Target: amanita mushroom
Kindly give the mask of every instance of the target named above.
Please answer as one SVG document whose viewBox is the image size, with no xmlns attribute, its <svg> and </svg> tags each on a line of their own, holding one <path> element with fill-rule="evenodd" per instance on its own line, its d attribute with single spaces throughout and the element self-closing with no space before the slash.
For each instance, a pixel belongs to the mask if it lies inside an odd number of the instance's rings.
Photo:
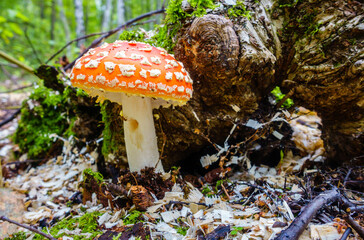
<svg viewBox="0 0 364 240">
<path fill-rule="evenodd" d="M 77 60 L 70 76 L 73 86 L 78 87 L 86 91 L 89 95 L 98 97 L 100 101 L 107 99 L 122 105 L 122 113 L 124 120 L 124 131 L 126 148 L 129 167 L 130 171 L 139 171 L 146 167 L 155 167 L 156 171 L 163 172 L 162 162 L 159 159 L 159 155 L 153 117 L 152 109 L 162 106 L 179 105 L 183 105 L 192 97 L 192 81 L 188 74 L 181 63 L 177 61 L 163 49 L 154 47 L 144 43 L 119 41 L 109 44 L 105 43 L 101 46 L 90 50 L 83 56 Z"/>
</svg>

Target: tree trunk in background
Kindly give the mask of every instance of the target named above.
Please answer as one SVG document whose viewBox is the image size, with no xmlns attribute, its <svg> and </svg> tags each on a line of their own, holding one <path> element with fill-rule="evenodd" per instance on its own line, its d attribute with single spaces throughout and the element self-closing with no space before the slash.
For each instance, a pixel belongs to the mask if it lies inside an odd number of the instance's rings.
<svg viewBox="0 0 364 240">
<path fill-rule="evenodd" d="M 119 26 L 125 23 L 125 9 L 124 0 L 117 0 L 117 22 L 118 26 Z"/>
<path fill-rule="evenodd" d="M 82 0 L 74 0 L 75 11 L 76 27 L 76 34 L 77 38 L 85 35 L 84 15 L 83 11 L 83 7 Z M 77 42 L 77 46 L 80 47 L 83 43 L 84 45 L 84 40 L 81 40 Z"/>
<path fill-rule="evenodd" d="M 106 0 L 104 12 L 102 24 L 102 30 L 103 32 L 109 30 L 110 26 L 111 12 L 112 4 L 112 0 Z"/>
<path fill-rule="evenodd" d="M 45 13 L 44 15 L 45 9 L 45 1 L 43 0 L 39 0 L 39 4 L 40 8 L 39 6 L 40 14 L 40 18 L 43 19 L 45 18 Z"/>
<path fill-rule="evenodd" d="M 56 18 L 56 1 L 54 0 L 52 0 L 51 5 L 51 16 L 50 33 L 50 40 L 54 40 L 54 29 Z"/>
<path fill-rule="evenodd" d="M 68 21 L 65 15 L 64 9 L 63 0 L 58 0 L 58 4 L 59 8 L 60 16 L 64 29 L 66 38 L 66 41 L 69 42 L 71 41 L 70 33 L 70 29 L 68 23 Z M 71 48 L 69 47 L 67 47 L 67 56 L 70 57 L 71 57 Z"/>
</svg>

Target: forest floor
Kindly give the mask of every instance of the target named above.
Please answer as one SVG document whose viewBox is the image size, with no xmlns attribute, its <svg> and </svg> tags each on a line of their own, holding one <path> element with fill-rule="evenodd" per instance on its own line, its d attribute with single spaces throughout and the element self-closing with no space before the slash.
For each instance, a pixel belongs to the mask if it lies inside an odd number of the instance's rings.
<svg viewBox="0 0 364 240">
<path fill-rule="evenodd" d="M 231 239 L 275 239 L 282 230 L 293 232 L 288 227 L 292 221 L 307 212 L 309 208 L 318 207 L 318 211 L 313 214 L 311 219 L 304 219 L 308 226 L 302 228 L 303 232 L 300 239 L 339 239 L 353 227 L 353 223 L 345 219 L 350 218 L 363 227 L 364 223 L 363 209 L 354 211 L 346 209 L 364 205 L 363 191 L 364 167 L 328 169 L 322 166 L 324 150 L 320 136 L 319 124 L 320 120 L 314 113 L 302 109 L 302 114 L 290 117 L 296 145 L 300 147 L 301 153 L 298 157 L 288 153 L 276 167 L 254 166 L 249 159 L 231 158 L 232 164 L 239 160 L 244 162 L 240 168 L 214 168 L 203 176 L 180 175 L 178 167 L 163 175 L 147 170 L 139 174 L 124 171 L 117 180 L 105 179 L 97 172 L 95 161 L 97 153 L 91 149 L 77 149 L 73 138 L 65 139 L 62 153 L 40 165 L 35 165 L 24 155 L 19 159 L 13 159 L 11 152 L 18 148 L 11 142 L 10 137 L 17 127 L 16 118 L 0 128 L 0 155 L 4 180 L 4 187 L 0 189 L 0 215 L 43 231 L 59 239 Z M 0 95 L 1 106 L 0 113 L 0 121 L 10 117 L 27 97 L 27 93 L 7 93 Z M 34 232 L 0 220 L 0 239 L 11 236 L 18 236 L 12 239 L 42 239 Z M 329 199 L 319 206 L 316 200 L 323 196 L 329 195 L 330 190 L 339 192 L 334 199 Z M 355 230 L 349 235 L 349 239 L 361 239 Z M 205 156 L 205 160 L 214 158 L 212 156 Z"/>
</svg>

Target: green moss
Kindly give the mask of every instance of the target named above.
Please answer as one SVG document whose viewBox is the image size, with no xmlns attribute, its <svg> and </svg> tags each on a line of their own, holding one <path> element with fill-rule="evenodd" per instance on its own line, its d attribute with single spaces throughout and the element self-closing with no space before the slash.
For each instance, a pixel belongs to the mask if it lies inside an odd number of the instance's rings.
<svg viewBox="0 0 364 240">
<path fill-rule="evenodd" d="M 237 1 L 236 5 L 235 5 L 231 8 L 228 11 L 228 15 L 230 18 L 235 17 L 244 17 L 248 19 L 249 20 L 251 20 L 252 16 L 250 15 L 250 11 L 247 10 L 245 5 L 243 1 Z"/>
<path fill-rule="evenodd" d="M 157 33 L 152 39 L 155 45 L 165 48 L 167 51 L 172 52 L 174 47 L 176 44 L 174 38 L 177 34 L 177 33 L 182 27 L 185 19 L 191 17 L 201 17 L 206 14 L 206 9 L 213 9 L 217 6 L 214 4 L 214 0 L 190 0 L 188 1 L 194 9 L 190 14 L 182 10 L 182 0 L 171 0 L 166 10 L 166 17 L 163 25 L 157 28 Z"/>
<path fill-rule="evenodd" d="M 314 8 L 309 6 L 310 2 L 305 2 L 301 0 L 278 0 L 278 8 L 281 12 L 285 12 L 285 19 L 283 30 L 283 34 L 282 36 L 284 41 L 288 40 L 292 36 L 295 38 L 299 39 L 300 36 L 305 36 L 312 37 L 318 32 L 321 25 L 314 20 L 319 13 Z"/>
<path fill-rule="evenodd" d="M 277 99 L 275 99 L 277 103 L 281 101 L 285 96 L 285 94 L 283 94 L 278 86 L 276 86 L 271 92 L 275 97 Z M 289 108 L 293 106 L 294 104 L 293 100 L 289 98 L 279 107 Z"/>
<path fill-rule="evenodd" d="M 86 175 L 88 175 L 94 178 L 97 182 L 98 183 L 100 184 L 101 183 L 104 181 L 104 178 L 102 174 L 101 173 L 92 171 L 92 169 L 88 168 L 84 170 L 83 173 L 84 177 Z M 86 178 L 87 177 L 83 178 L 86 179 Z"/>
<path fill-rule="evenodd" d="M 14 135 L 13 139 L 23 153 L 27 152 L 30 158 L 41 158 L 45 156 L 50 149 L 54 142 L 53 138 L 49 137 L 53 134 L 61 136 L 68 137 L 73 134 L 71 128 L 75 118 L 73 113 L 71 113 L 68 107 L 66 95 L 51 90 L 43 86 L 38 86 L 30 96 L 28 100 L 23 102 L 21 113 L 21 118 L 17 130 Z"/>
<path fill-rule="evenodd" d="M 23 240 L 27 239 L 26 234 L 26 233 L 21 231 L 21 232 L 16 233 L 11 235 L 10 237 L 4 238 L 4 240 Z"/>
<path fill-rule="evenodd" d="M 70 218 L 64 219 L 57 223 L 49 229 L 49 233 L 56 238 L 60 238 L 64 236 L 67 236 L 71 237 L 75 240 L 82 240 L 93 239 L 103 232 L 98 230 L 98 225 L 97 221 L 98 217 L 103 214 L 97 211 L 95 212 L 86 213 L 80 217 L 76 217 L 74 216 Z M 58 232 L 63 229 L 67 229 L 71 231 L 77 228 L 81 229 L 81 233 L 91 233 L 91 236 L 88 238 L 84 236 L 80 235 L 75 235 L 63 233 Z M 39 235 L 35 235 L 34 240 L 44 239 L 45 238 Z M 45 229 L 42 231 L 47 232 L 47 230 Z"/>
<path fill-rule="evenodd" d="M 100 111 L 102 115 L 102 120 L 104 124 L 103 137 L 102 153 L 105 157 L 111 153 L 117 156 L 121 156 L 123 153 L 123 149 L 121 145 L 123 141 L 124 137 L 122 130 L 123 124 L 122 119 L 120 115 L 120 106 L 107 100 L 102 103 Z"/>
<path fill-rule="evenodd" d="M 142 213 L 136 210 L 131 211 L 123 220 L 124 225 L 135 224 L 139 222 L 144 222 L 144 221 L 142 217 Z"/>
<path fill-rule="evenodd" d="M 278 6 L 281 8 L 291 8 L 296 6 L 297 4 L 302 2 L 302 0 L 279 0 L 278 2 Z"/>
</svg>

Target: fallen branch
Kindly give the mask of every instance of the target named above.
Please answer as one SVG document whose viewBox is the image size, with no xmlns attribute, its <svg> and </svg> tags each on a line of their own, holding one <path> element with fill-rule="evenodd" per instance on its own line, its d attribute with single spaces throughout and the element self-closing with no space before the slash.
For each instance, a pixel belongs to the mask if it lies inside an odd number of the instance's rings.
<svg viewBox="0 0 364 240">
<path fill-rule="evenodd" d="M 315 215 L 319 209 L 321 209 L 323 206 L 338 200 L 340 196 L 340 194 L 337 189 L 329 190 L 322 193 L 313 199 L 304 209 L 299 216 L 295 218 L 295 219 L 286 230 L 282 231 L 274 240 L 298 239 L 301 234 Z"/>
<path fill-rule="evenodd" d="M 51 240 L 57 240 L 56 238 L 52 237 L 52 236 L 45 233 L 33 227 L 19 223 L 4 216 L 0 216 L 0 220 L 9 222 L 10 223 L 14 224 L 21 227 L 29 230 L 38 234 L 42 235 L 42 236 Z"/>
<path fill-rule="evenodd" d="M 21 62 L 4 52 L 0 50 L 0 57 L 11 63 L 12 63 L 18 66 L 22 69 L 32 74 L 34 74 L 34 69 L 33 69 L 30 67 Z"/>
<path fill-rule="evenodd" d="M 90 46 L 83 51 L 74 61 L 70 63 L 66 66 L 64 68 L 65 71 L 73 67 L 73 66 L 78 58 L 85 54 L 88 50 L 97 46 L 105 39 L 109 37 L 119 31 L 123 29 L 124 29 L 132 24 L 145 18 L 150 17 L 154 15 L 164 13 L 165 11 L 164 7 L 161 8 L 161 9 L 149 12 L 141 15 L 137 17 L 126 22 L 125 24 L 121 25 L 118 27 L 107 32 L 98 38 L 93 41 Z"/>
<path fill-rule="evenodd" d="M 349 235 L 352 231 L 353 230 L 349 227 L 348 227 L 343 234 L 339 240 L 346 240 Z"/>
<path fill-rule="evenodd" d="M 17 111 L 16 111 L 9 117 L 1 122 L 0 123 L 0 127 L 1 127 L 8 123 L 14 119 L 15 119 L 18 114 L 20 114 L 21 110 L 22 109 L 17 109 Z"/>
<path fill-rule="evenodd" d="M 0 92 L 0 94 L 9 93 L 10 93 L 21 90 L 28 88 L 33 86 L 33 84 L 31 84 L 17 88 L 2 92 Z"/>
<path fill-rule="evenodd" d="M 347 215 L 342 217 L 344 218 L 344 220 L 355 230 L 362 239 L 364 239 L 364 229 L 351 217 Z"/>
<path fill-rule="evenodd" d="M 347 208 L 346 211 L 349 212 L 364 212 L 364 205 L 360 206 L 352 206 Z"/>
</svg>

